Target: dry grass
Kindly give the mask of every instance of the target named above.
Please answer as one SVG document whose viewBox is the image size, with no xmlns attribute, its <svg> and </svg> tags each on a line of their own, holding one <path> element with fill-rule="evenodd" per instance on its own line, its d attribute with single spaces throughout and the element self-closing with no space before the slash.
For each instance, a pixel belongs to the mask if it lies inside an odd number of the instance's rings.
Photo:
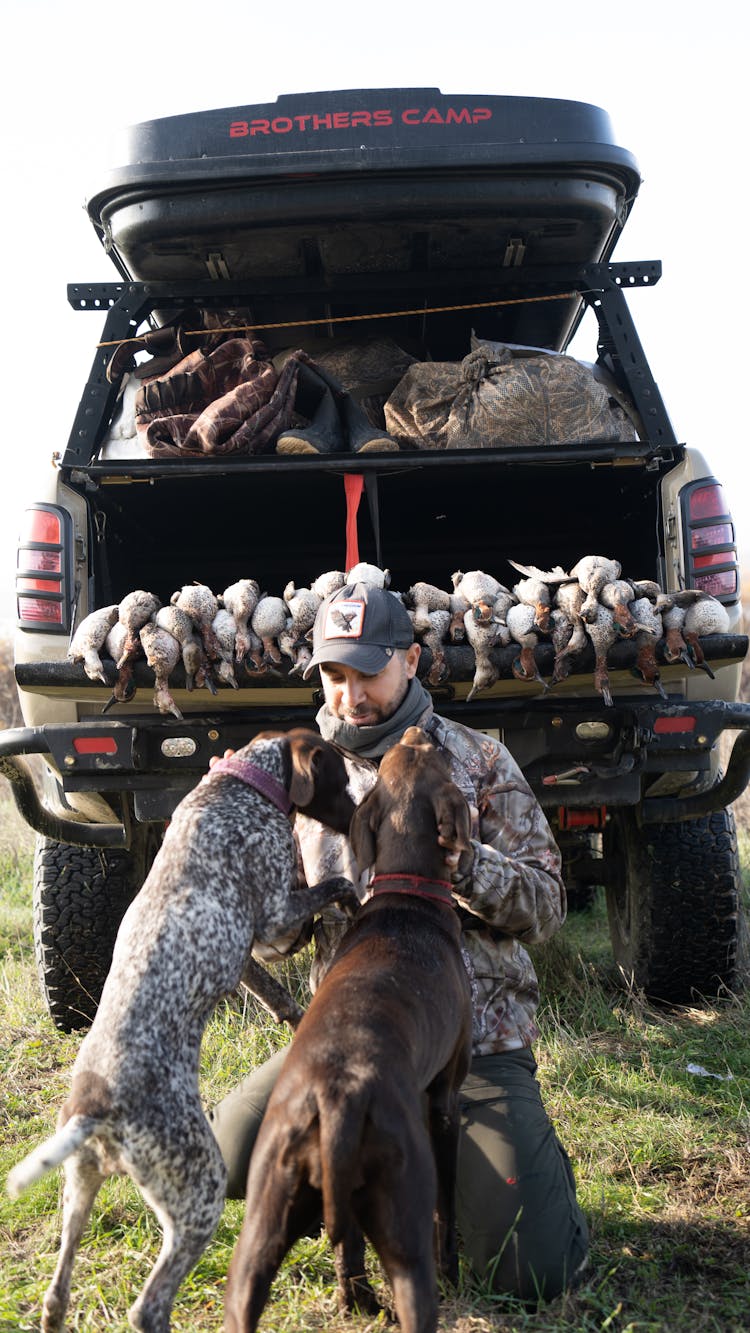
<svg viewBox="0 0 750 1333">
<path fill-rule="evenodd" d="M 592 1231 L 590 1280 L 575 1293 L 535 1310 L 487 1292 L 464 1272 L 458 1292 L 447 1292 L 441 1308 L 440 1333 L 634 1333 L 639 1330 L 739 1333 L 747 1327 L 750 1260 L 750 1006 L 740 999 L 677 1011 L 656 1011 L 638 993 L 621 990 L 611 958 L 601 902 L 592 911 L 571 917 L 560 936 L 535 953 L 544 999 L 537 1053 L 546 1104 L 574 1162 L 580 1197 Z M 30 947 L 30 882 L 3 883 L 0 918 L 0 1122 L 0 1175 L 48 1132 L 67 1089 L 69 1071 L 81 1037 L 54 1033 L 40 999 Z M 159 1228 L 129 1181 L 113 1179 L 104 1185 L 76 1265 L 69 1328 L 85 1333 L 127 1329 L 125 1314 L 159 1247 Z M 4 1258 L 0 1286 L 0 1333 L 37 1328 L 39 1304 L 59 1245 L 59 1182 L 51 1175 L 15 1203 L 0 1199 L 0 1244 Z M 343 1320 L 335 1311 L 333 1260 L 324 1237 L 295 1245 L 279 1275 L 261 1327 L 275 1333 L 374 1333 L 387 1327 L 381 1318 Z M 220 1006 L 205 1035 L 201 1079 L 207 1102 L 220 1098 L 253 1063 L 279 1044 L 278 1029 L 266 1025 L 253 1006 L 237 999 Z M 229 1201 L 215 1239 L 180 1291 L 173 1325 L 177 1333 L 209 1333 L 220 1328 L 222 1288 L 243 1208 Z M 303 985 L 304 963 L 297 960 L 287 975 L 292 987 Z M 722 1080 L 689 1074 L 690 1063 L 726 1077 Z"/>
</svg>

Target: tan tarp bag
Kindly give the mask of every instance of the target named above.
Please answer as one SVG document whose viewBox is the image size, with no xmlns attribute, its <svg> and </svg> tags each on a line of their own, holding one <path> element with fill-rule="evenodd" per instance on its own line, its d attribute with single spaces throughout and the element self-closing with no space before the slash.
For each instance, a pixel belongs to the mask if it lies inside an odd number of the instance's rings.
<svg viewBox="0 0 750 1333">
<path fill-rule="evenodd" d="M 420 362 L 410 366 L 388 399 L 384 411 L 387 432 L 404 447 L 437 450 L 537 446 L 602 441 L 632 441 L 637 438 L 633 423 L 608 388 L 589 367 L 568 356 L 472 338 L 471 351 L 461 362 Z"/>
</svg>

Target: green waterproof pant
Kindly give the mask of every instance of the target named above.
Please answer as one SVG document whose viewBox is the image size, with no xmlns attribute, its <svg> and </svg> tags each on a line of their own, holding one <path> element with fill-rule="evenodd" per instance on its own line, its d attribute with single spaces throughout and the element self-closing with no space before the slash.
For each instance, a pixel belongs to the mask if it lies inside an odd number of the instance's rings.
<svg viewBox="0 0 750 1333">
<path fill-rule="evenodd" d="M 457 1216 L 462 1249 L 477 1276 L 489 1282 L 495 1291 L 515 1294 L 525 1300 L 552 1299 L 574 1281 L 588 1254 L 588 1227 L 577 1203 L 572 1168 L 543 1107 L 532 1052 L 527 1049 L 474 1058 L 461 1092 L 461 1125 L 457 1179 Z M 249 1160 L 265 1108 L 286 1052 L 281 1051 L 251 1073 L 208 1115 L 228 1170 L 227 1195 L 231 1198 L 243 1198 Z"/>
</svg>

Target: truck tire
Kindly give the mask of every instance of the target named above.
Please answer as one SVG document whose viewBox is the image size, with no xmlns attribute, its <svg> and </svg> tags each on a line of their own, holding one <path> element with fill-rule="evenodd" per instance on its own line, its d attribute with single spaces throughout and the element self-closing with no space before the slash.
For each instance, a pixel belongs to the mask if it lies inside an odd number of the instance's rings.
<svg viewBox="0 0 750 1333">
<path fill-rule="evenodd" d="M 734 815 L 728 808 L 688 821 L 640 826 L 633 811 L 628 809 L 614 812 L 604 834 L 607 909 L 613 953 L 627 980 L 631 980 L 651 999 L 680 1005 L 735 989 L 739 982 L 739 949 L 742 932 L 741 879 Z"/>
<path fill-rule="evenodd" d="M 36 838 L 33 895 L 33 926 L 36 961 L 43 999 L 55 1026 L 64 1033 L 88 1027 L 93 1020 L 111 962 L 116 935 L 126 910 L 144 881 L 159 842 L 145 826 L 138 827 L 135 845 L 130 851 L 104 851 L 65 844 L 40 836 Z"/>
</svg>

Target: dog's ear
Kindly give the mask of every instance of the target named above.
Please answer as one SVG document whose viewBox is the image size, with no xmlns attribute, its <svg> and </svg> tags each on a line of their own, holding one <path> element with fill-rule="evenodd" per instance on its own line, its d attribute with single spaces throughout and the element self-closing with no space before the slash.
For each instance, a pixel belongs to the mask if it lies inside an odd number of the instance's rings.
<svg viewBox="0 0 750 1333">
<path fill-rule="evenodd" d="M 376 836 L 381 820 L 379 791 L 375 787 L 356 808 L 350 824 L 349 837 L 359 869 L 363 871 L 375 863 L 376 855 Z"/>
<path fill-rule="evenodd" d="M 291 771 L 289 796 L 293 805 L 303 808 L 310 804 L 315 794 L 315 782 L 322 755 L 322 745 L 313 738 L 298 734 L 289 735 Z"/>
<path fill-rule="evenodd" d="M 412 726 L 405 731 L 400 740 L 400 744 L 406 747 L 426 751 L 435 751 L 434 744 L 425 732 L 420 727 Z"/>
<path fill-rule="evenodd" d="M 439 788 L 435 793 L 433 804 L 438 830 L 438 843 L 447 850 L 446 860 L 449 865 L 457 865 L 462 852 L 471 850 L 471 815 L 468 803 L 462 793 L 451 783 Z"/>
</svg>

